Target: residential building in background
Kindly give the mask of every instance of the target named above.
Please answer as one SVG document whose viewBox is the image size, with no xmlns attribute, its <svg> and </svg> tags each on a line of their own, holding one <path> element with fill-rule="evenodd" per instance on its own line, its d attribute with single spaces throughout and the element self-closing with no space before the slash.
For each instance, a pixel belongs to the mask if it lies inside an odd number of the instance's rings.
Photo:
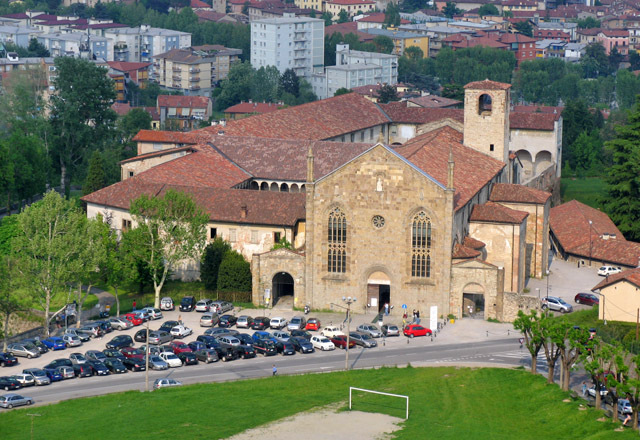
<svg viewBox="0 0 640 440">
<path fill-rule="evenodd" d="M 42 34 L 37 37 L 38 42 L 42 44 L 50 53 L 52 57 L 65 56 L 71 56 L 83 58 L 100 58 L 107 60 L 109 49 L 109 41 L 103 37 L 88 35 L 84 33 L 68 33 L 57 32 Z"/>
<path fill-rule="evenodd" d="M 324 64 L 324 21 L 320 19 L 297 17 L 293 14 L 285 13 L 283 17 L 258 20 L 251 22 L 251 63 L 257 70 L 261 67 L 274 66 L 282 73 L 289 68 L 294 70 L 299 77 L 311 78 L 313 73 L 320 73 Z"/>
<path fill-rule="evenodd" d="M 374 12 L 377 2 L 369 0 L 326 0 L 324 3 L 324 7 L 323 12 L 330 12 L 336 20 L 341 10 L 345 10 L 350 18 L 354 17 L 356 15 L 363 13 Z"/>
<path fill-rule="evenodd" d="M 106 38 L 112 41 L 113 45 L 107 59 L 111 61 L 146 62 L 152 62 L 154 55 L 165 53 L 173 49 L 187 48 L 191 46 L 191 34 L 183 32 L 176 31 L 151 27 L 143 24 L 142 26 L 133 28 L 119 28 L 106 30 L 104 34 Z"/>
<path fill-rule="evenodd" d="M 212 112 L 212 102 L 209 97 L 195 96 L 159 95 L 157 99 L 157 109 L 160 115 L 160 121 L 161 127 L 176 129 L 187 131 L 198 127 L 201 121 L 208 120 Z"/>
<path fill-rule="evenodd" d="M 126 92 L 128 84 L 132 82 L 141 89 L 145 89 L 147 87 L 149 80 L 149 70 L 152 63 L 136 63 L 111 61 L 107 62 L 109 69 L 108 73 L 115 83 L 117 94 L 116 102 L 122 103 L 126 101 Z"/>
<path fill-rule="evenodd" d="M 425 33 L 421 34 L 412 32 L 408 32 L 386 29 L 368 28 L 362 30 L 365 32 L 377 36 L 384 36 L 389 38 L 394 42 L 393 54 L 395 55 L 402 56 L 408 47 L 417 47 L 421 49 L 425 57 L 429 57 L 429 36 Z"/>
</svg>

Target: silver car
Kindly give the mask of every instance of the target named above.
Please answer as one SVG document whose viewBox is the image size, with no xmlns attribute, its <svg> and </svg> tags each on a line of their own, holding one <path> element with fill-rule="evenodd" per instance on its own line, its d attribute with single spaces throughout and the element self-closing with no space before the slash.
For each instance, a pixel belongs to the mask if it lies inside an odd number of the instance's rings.
<svg viewBox="0 0 640 440">
<path fill-rule="evenodd" d="M 301 330 L 305 328 L 306 322 L 305 318 L 301 316 L 294 316 L 290 321 L 288 325 L 287 324 L 287 328 L 289 331 L 296 330 Z"/>
<path fill-rule="evenodd" d="M 356 344 L 366 348 L 371 348 L 377 346 L 377 342 L 367 333 L 354 332 L 350 332 L 350 339 L 354 341 Z"/>
<path fill-rule="evenodd" d="M 35 381 L 35 385 L 48 385 L 51 383 L 50 379 L 47 375 L 42 369 L 36 368 L 24 369 L 23 372 L 25 374 L 29 374 L 33 376 Z"/>
<path fill-rule="evenodd" d="M 225 313 L 225 312 L 233 310 L 234 307 L 233 304 L 227 301 L 223 301 L 217 300 L 219 301 L 214 301 L 210 304 L 209 309 L 211 311 L 221 314 Z"/>
<path fill-rule="evenodd" d="M 239 346 L 241 345 L 241 341 L 237 338 L 233 336 L 229 335 L 224 335 L 217 338 L 217 339 L 220 343 L 222 345 L 226 347 L 232 347 Z"/>
<path fill-rule="evenodd" d="M 78 336 L 82 342 L 86 342 L 90 340 L 91 339 L 91 335 L 87 332 L 81 329 L 73 328 L 68 328 L 65 333 L 65 334 L 69 334 Z"/>
<path fill-rule="evenodd" d="M 149 333 L 148 344 L 159 345 L 164 344 L 173 341 L 173 336 L 169 333 L 165 331 L 153 331 Z"/>
<path fill-rule="evenodd" d="M 167 370 L 169 367 L 169 365 L 157 355 L 150 355 L 149 358 L 149 367 L 154 370 Z M 143 357 L 142 361 L 145 362 L 145 360 Z"/>
<path fill-rule="evenodd" d="M 14 356 L 26 357 L 27 359 L 36 358 L 40 356 L 40 351 L 32 344 L 15 343 L 8 345 L 8 351 Z"/>
<path fill-rule="evenodd" d="M 56 371 L 60 373 L 64 380 L 65 379 L 70 379 L 75 377 L 75 372 L 73 368 L 68 366 L 60 366 L 56 368 Z"/>
<path fill-rule="evenodd" d="M 161 310 L 170 311 L 174 310 L 175 308 L 174 303 L 171 297 L 164 297 L 161 299 L 160 306 Z"/>
<path fill-rule="evenodd" d="M 163 314 L 161 310 L 156 308 L 151 307 L 147 307 L 141 310 L 147 312 L 149 316 L 152 320 L 156 320 L 161 319 L 163 318 Z"/>
<path fill-rule="evenodd" d="M 279 330 L 278 330 L 271 332 L 271 333 L 276 340 L 280 341 L 285 342 L 289 340 L 291 336 L 288 332 L 283 331 Z"/>
<path fill-rule="evenodd" d="M 61 337 L 67 346 L 68 347 L 74 347 L 81 346 L 82 342 L 78 336 L 70 334 L 65 334 Z"/>
<path fill-rule="evenodd" d="M 253 320 L 250 316 L 246 315 L 243 315 L 239 316 L 236 322 L 236 328 L 249 328 Z"/>
<path fill-rule="evenodd" d="M 6 408 L 10 409 L 17 406 L 30 405 L 34 403 L 33 399 L 29 397 L 24 397 L 18 394 L 10 393 L 0 396 L 0 407 Z"/>
<path fill-rule="evenodd" d="M 108 321 L 111 325 L 112 328 L 116 330 L 124 330 L 129 329 L 133 327 L 133 324 L 128 320 L 123 318 L 117 317 L 113 317 L 115 318 L 110 318 Z"/>
<path fill-rule="evenodd" d="M 83 354 L 79 353 L 72 353 L 69 357 L 69 358 L 73 364 L 77 364 L 79 365 L 87 363 L 87 359 Z"/>
<path fill-rule="evenodd" d="M 382 337 L 382 333 L 375 325 L 371 324 L 362 324 L 357 327 L 357 331 L 361 333 L 368 334 L 372 337 L 377 338 L 378 338 Z"/>
<path fill-rule="evenodd" d="M 213 300 L 209 299 L 204 299 L 197 302 L 195 307 L 195 311 L 200 312 L 208 312 L 210 306 L 213 302 Z"/>
<path fill-rule="evenodd" d="M 219 315 L 216 313 L 210 312 L 206 312 L 201 316 L 200 321 L 200 326 L 203 327 L 212 327 L 219 323 Z"/>
<path fill-rule="evenodd" d="M 12 375 L 11 377 L 18 381 L 21 385 L 22 387 L 31 386 L 35 385 L 35 380 L 34 376 L 28 373 L 20 373 L 18 374 Z"/>
<path fill-rule="evenodd" d="M 558 297 L 550 296 L 542 298 L 542 309 L 547 309 L 554 311 L 558 311 L 562 313 L 567 313 L 572 312 L 573 309 L 571 305 L 566 302 L 562 299 Z"/>
</svg>

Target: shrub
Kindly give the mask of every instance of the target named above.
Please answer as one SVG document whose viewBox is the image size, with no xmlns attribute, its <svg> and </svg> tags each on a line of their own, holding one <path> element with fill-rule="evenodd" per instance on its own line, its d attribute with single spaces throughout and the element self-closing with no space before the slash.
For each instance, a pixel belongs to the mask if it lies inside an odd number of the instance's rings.
<svg viewBox="0 0 640 440">
<path fill-rule="evenodd" d="M 218 275 L 218 289 L 223 292 L 246 292 L 251 291 L 252 283 L 250 265 L 241 254 L 235 251 L 227 251 L 220 264 Z"/>
</svg>

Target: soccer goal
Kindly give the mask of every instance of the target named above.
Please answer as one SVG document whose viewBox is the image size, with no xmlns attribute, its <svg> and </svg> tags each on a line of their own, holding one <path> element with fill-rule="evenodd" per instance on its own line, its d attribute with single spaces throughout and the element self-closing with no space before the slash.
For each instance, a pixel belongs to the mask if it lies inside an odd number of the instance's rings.
<svg viewBox="0 0 640 440">
<path fill-rule="evenodd" d="M 351 411 L 352 407 L 353 391 L 358 391 L 362 392 L 393 397 L 405 399 L 406 403 L 406 411 L 405 420 L 408 419 L 409 413 L 409 396 L 404 395 L 400 395 L 382 392 L 371 390 L 353 387 L 349 387 L 349 408 Z"/>
</svg>

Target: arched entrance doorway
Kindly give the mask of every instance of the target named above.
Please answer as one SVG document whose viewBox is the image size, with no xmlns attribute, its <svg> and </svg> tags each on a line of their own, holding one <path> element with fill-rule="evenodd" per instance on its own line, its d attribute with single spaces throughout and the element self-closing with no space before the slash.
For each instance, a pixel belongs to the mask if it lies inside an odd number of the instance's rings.
<svg viewBox="0 0 640 440">
<path fill-rule="evenodd" d="M 384 272 L 376 271 L 369 276 L 367 283 L 367 304 L 370 309 L 377 312 L 381 312 L 384 308 L 384 304 L 391 304 L 390 289 L 390 279 Z"/>
<path fill-rule="evenodd" d="M 272 305 L 274 306 L 279 303 L 279 305 L 289 304 L 293 307 L 294 287 L 294 281 L 292 276 L 286 272 L 279 272 L 272 278 Z"/>
<path fill-rule="evenodd" d="M 484 319 L 485 302 L 484 295 L 484 289 L 481 285 L 474 283 L 470 283 L 465 286 L 463 290 L 463 316 L 480 319 Z"/>
</svg>

